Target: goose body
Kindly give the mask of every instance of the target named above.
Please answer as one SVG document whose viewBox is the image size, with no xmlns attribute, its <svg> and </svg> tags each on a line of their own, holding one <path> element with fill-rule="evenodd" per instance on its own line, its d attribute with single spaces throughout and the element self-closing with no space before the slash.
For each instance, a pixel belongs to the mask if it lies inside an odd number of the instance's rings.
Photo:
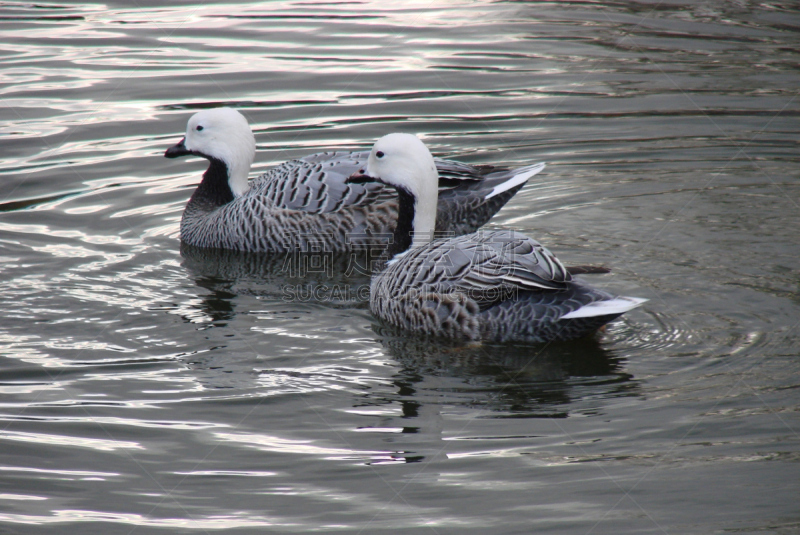
<svg viewBox="0 0 800 535">
<path fill-rule="evenodd" d="M 347 177 L 365 165 L 369 152 L 325 152 L 286 162 L 248 182 L 248 176 L 255 152 L 255 140 L 247 120 L 238 112 L 228 107 L 202 110 L 190 118 L 184 139 L 166 151 L 165 156 L 171 158 L 187 155 L 201 156 L 209 160 L 209 166 L 183 213 L 180 228 L 181 240 L 189 245 L 257 252 L 317 251 L 344 252 L 356 248 L 384 244 L 394 231 L 398 215 L 398 197 L 394 190 L 378 183 L 362 184 L 347 183 Z M 451 235 L 459 235 L 476 230 L 491 218 L 543 165 L 530 166 L 514 170 L 477 167 L 453 161 L 436 159 L 439 178 L 436 230 Z"/>
<path fill-rule="evenodd" d="M 571 271 L 592 271 L 584 268 L 569 270 L 548 250 L 534 239 L 513 231 L 481 231 L 451 238 L 429 239 L 434 226 L 437 172 L 435 163 L 426 146 L 413 135 L 391 134 L 379 140 L 373 148 L 365 170 L 350 177 L 351 182 L 377 181 L 399 189 L 400 217 L 393 241 L 370 284 L 370 308 L 373 314 L 391 325 L 428 335 L 468 340 L 544 342 L 577 338 L 593 332 L 605 324 L 641 304 L 645 299 L 615 296 L 574 279 Z M 411 231 L 410 238 L 400 234 Z"/>
</svg>

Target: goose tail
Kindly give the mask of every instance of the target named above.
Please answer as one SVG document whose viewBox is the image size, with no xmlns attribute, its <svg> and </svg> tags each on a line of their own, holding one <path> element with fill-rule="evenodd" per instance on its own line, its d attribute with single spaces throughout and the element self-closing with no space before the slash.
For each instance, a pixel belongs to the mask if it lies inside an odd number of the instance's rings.
<svg viewBox="0 0 800 535">
<path fill-rule="evenodd" d="M 509 179 L 495 186 L 484 198 L 489 199 L 497 195 L 523 184 L 533 176 L 542 171 L 546 167 L 545 163 L 539 163 L 517 169 Z"/>
<path fill-rule="evenodd" d="M 648 300 L 648 299 L 633 297 L 617 297 L 613 299 L 592 302 L 560 317 L 560 319 L 571 319 L 595 317 L 608 316 L 618 316 L 636 308 Z"/>
</svg>

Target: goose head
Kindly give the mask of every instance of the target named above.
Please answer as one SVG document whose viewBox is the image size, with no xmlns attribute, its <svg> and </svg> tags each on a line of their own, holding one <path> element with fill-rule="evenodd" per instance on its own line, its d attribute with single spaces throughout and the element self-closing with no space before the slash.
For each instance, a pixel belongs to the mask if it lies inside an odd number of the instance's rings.
<svg viewBox="0 0 800 535">
<path fill-rule="evenodd" d="M 255 154 L 255 139 L 247 120 L 240 112 L 230 108 L 213 108 L 198 112 L 189 119 L 185 136 L 179 143 L 166 150 L 165 157 L 172 158 L 188 155 L 200 156 L 212 162 L 216 161 L 225 165 L 228 173 L 228 184 L 234 196 L 238 197 L 248 190 L 248 176 Z"/>
<path fill-rule="evenodd" d="M 374 145 L 369 155 L 366 167 L 348 178 L 349 183 L 379 182 L 396 189 L 400 195 L 401 209 L 398 215 L 398 226 L 401 226 L 402 218 L 412 218 L 413 245 L 418 246 L 430 241 L 435 225 L 438 196 L 438 173 L 434 159 L 426 145 L 413 134 L 393 133 L 380 138 Z M 413 208 L 412 213 L 403 210 L 403 202 L 404 196 Z"/>
</svg>

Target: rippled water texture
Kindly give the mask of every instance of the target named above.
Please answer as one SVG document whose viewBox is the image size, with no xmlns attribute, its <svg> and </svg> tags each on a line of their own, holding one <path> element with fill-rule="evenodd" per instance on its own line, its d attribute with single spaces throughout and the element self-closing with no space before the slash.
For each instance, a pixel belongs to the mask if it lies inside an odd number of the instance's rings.
<svg viewBox="0 0 800 535">
<path fill-rule="evenodd" d="M 11 533 L 349 532 L 354 533 L 794 533 L 800 531 L 800 378 L 800 172 L 800 18 L 792 2 L 551 2 L 435 0 L 395 2 L 0 4 L 0 531 Z M 474 163 L 549 163 L 490 224 L 535 236 L 569 264 L 602 263 L 614 271 L 593 281 L 611 291 L 650 299 L 597 339 L 564 344 L 460 347 L 388 331 L 371 317 L 362 297 L 366 277 L 329 272 L 290 281 L 275 258 L 180 249 L 179 214 L 205 166 L 201 160 L 165 160 L 162 151 L 179 140 L 191 112 L 220 104 L 239 108 L 254 126 L 258 147 L 254 174 L 286 159 L 325 149 L 363 149 L 390 130 L 417 132 L 436 153 Z"/>
</svg>

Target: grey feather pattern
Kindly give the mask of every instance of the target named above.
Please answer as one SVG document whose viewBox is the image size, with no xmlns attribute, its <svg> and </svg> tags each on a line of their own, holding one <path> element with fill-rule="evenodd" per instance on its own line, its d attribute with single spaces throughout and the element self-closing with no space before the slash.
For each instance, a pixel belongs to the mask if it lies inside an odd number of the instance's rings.
<svg viewBox="0 0 800 535">
<path fill-rule="evenodd" d="M 455 238 L 435 240 L 424 246 L 412 249 L 389 264 L 386 269 L 374 276 L 371 284 L 370 307 L 375 315 L 390 324 L 429 335 L 471 340 L 507 341 L 511 340 L 536 342 L 572 338 L 595 330 L 613 318 L 608 316 L 560 320 L 562 316 L 594 301 L 612 299 L 612 295 L 576 282 L 560 261 L 538 242 L 514 231 L 481 231 Z"/>
<path fill-rule="evenodd" d="M 241 196 L 222 206 L 212 206 L 202 202 L 188 202 L 181 223 L 181 241 L 194 246 L 257 252 L 283 252 L 321 246 L 329 252 L 343 252 L 359 247 L 385 244 L 382 238 L 393 233 L 398 207 L 396 191 L 378 183 L 362 184 L 347 184 L 346 178 L 365 165 L 369 152 L 329 152 L 316 154 L 283 163 L 251 181 L 249 189 Z M 523 185 L 516 186 L 499 195 L 486 199 L 487 192 L 523 171 L 474 166 L 447 160 L 436 160 L 440 176 L 440 189 L 437 216 L 437 231 L 458 235 L 474 231 L 489 220 Z"/>
</svg>

